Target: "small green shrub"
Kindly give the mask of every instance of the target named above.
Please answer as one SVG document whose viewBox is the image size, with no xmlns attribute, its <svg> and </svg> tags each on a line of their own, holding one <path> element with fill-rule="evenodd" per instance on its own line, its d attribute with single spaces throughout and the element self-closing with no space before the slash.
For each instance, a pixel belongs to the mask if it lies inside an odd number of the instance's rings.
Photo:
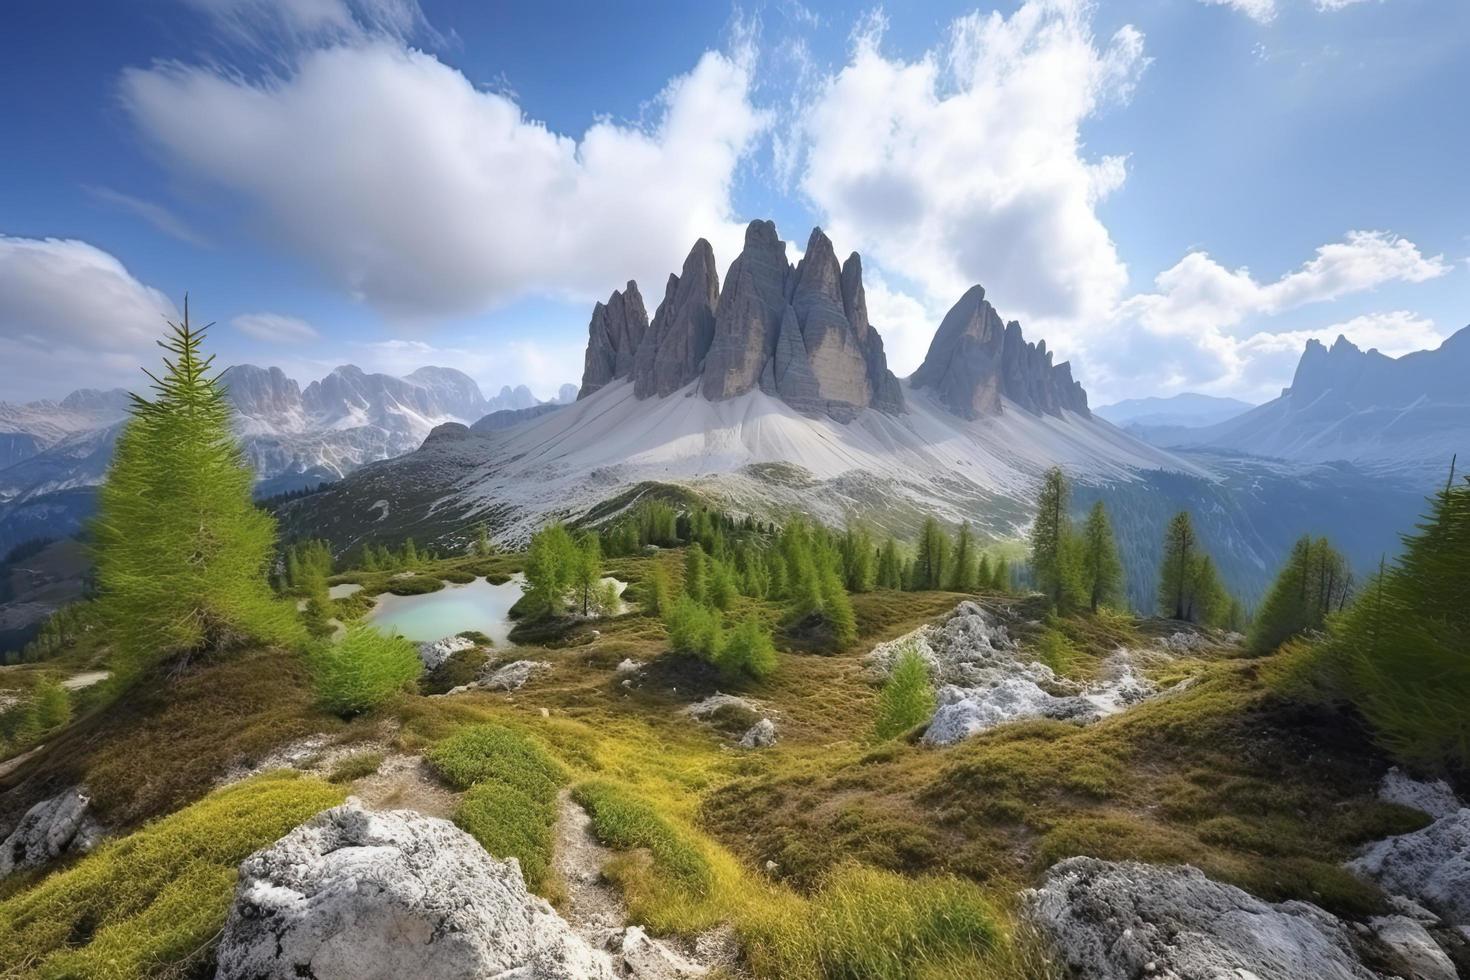
<svg viewBox="0 0 1470 980">
<path fill-rule="evenodd" d="M 716 659 L 716 664 L 725 675 L 733 677 L 743 674 L 760 680 L 773 673 L 777 666 L 777 655 L 769 629 L 758 619 L 752 617 L 743 620 L 729 633 Z"/>
<path fill-rule="evenodd" d="M 423 668 L 413 644 L 397 635 L 385 635 L 359 621 L 349 625 L 341 642 L 320 644 L 311 649 L 309 656 L 319 700 L 325 708 L 343 717 L 351 717 L 378 706 L 418 676 Z"/>
<path fill-rule="evenodd" d="M 649 851 L 655 869 L 677 886 L 694 895 L 702 897 L 708 894 L 713 884 L 713 872 L 704 854 L 688 835 L 666 819 L 649 803 L 617 785 L 606 781 L 590 781 L 574 787 L 573 797 L 591 816 L 594 832 L 602 843 L 617 850 L 645 848 Z"/>
<path fill-rule="evenodd" d="M 543 893 L 549 882 L 554 843 L 558 793 L 568 777 L 558 762 L 536 741 L 513 729 L 490 724 L 470 727 L 434 745 L 426 755 L 431 767 L 453 787 L 468 790 L 454 819 L 493 856 L 518 858 L 528 887 Z"/>
<path fill-rule="evenodd" d="M 874 735 L 879 741 L 894 738 L 929 720 L 934 713 L 936 701 L 926 662 L 914 646 L 908 645 L 900 652 L 879 697 Z"/>
<path fill-rule="evenodd" d="M 554 795 L 549 800 L 536 800 L 504 782 L 488 781 L 474 786 L 466 794 L 455 816 L 455 822 L 474 837 L 489 854 L 504 858 L 514 856 L 519 861 L 525 882 L 533 891 L 545 892 L 550 874 L 554 847 L 554 831 L 557 815 Z"/>
<path fill-rule="evenodd" d="M 381 766 L 385 757 L 381 751 L 366 751 L 344 757 L 334 765 L 328 776 L 328 781 L 335 783 L 346 783 L 375 774 Z"/>
<path fill-rule="evenodd" d="M 472 573 L 467 571 L 453 570 L 438 572 L 438 577 L 444 582 L 452 584 L 468 584 L 474 581 L 477 577 Z"/>
<path fill-rule="evenodd" d="M 758 974 L 784 977 L 861 978 L 876 980 L 987 975 L 983 960 L 1000 944 L 1001 936 L 992 907 L 976 885 L 947 875 L 916 878 L 851 864 L 837 869 L 813 898 L 805 916 L 772 914 L 747 926 L 750 961 Z"/>
<path fill-rule="evenodd" d="M 1064 677 L 1071 676 L 1076 669 L 1080 655 L 1076 647 L 1066 635 L 1055 629 L 1047 629 L 1037 641 L 1034 652 L 1037 660 L 1049 668 L 1056 674 Z"/>
<path fill-rule="evenodd" d="M 724 642 L 719 613 L 702 605 L 687 594 L 677 599 L 669 608 L 664 617 L 670 645 L 677 652 L 690 653 L 712 662 L 716 660 Z"/>
<path fill-rule="evenodd" d="M 71 867 L 56 872 L 24 892 L 0 902 L 0 964 L 40 977 L 134 978 L 157 976 L 201 951 L 222 926 L 233 896 L 238 863 L 252 852 L 271 843 L 315 813 L 342 802 L 343 791 L 317 780 L 281 771 L 260 776 L 219 791 L 124 838 L 109 841 Z"/>
<path fill-rule="evenodd" d="M 534 799 L 554 799 L 558 789 L 568 779 L 563 769 L 540 744 L 516 730 L 499 725 L 485 724 L 465 729 L 433 746 L 426 754 L 427 761 L 441 778 L 458 790 L 465 790 L 480 782 L 494 781 L 509 784 Z"/>
</svg>

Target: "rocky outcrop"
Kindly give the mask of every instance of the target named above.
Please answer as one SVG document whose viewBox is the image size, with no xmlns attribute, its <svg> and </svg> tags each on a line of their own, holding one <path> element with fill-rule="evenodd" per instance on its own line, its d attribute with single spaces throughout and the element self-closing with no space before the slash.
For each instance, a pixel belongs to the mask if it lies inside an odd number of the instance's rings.
<svg viewBox="0 0 1470 980">
<path fill-rule="evenodd" d="M 1130 862 L 1117 863 L 1075 856 L 1052 867 L 1043 886 L 1024 894 L 1025 911 L 1050 942 L 1060 960 L 1078 976 L 1094 980 L 1132 980 L 1149 977 L 1201 980 L 1264 978 L 1272 980 L 1376 980 L 1380 975 L 1365 966 L 1356 949 L 1351 928 L 1319 907 L 1303 902 L 1266 903 L 1235 887 L 1215 882 L 1193 867 L 1159 867 Z"/>
<path fill-rule="evenodd" d="M 1382 800 L 1417 809 L 1436 819 L 1453 815 L 1461 808 L 1460 801 L 1449 785 L 1441 779 L 1426 781 L 1416 780 L 1395 765 L 1386 773 L 1381 782 L 1378 795 Z"/>
<path fill-rule="evenodd" d="M 1035 414 L 1059 415 L 1065 410 L 1090 416 L 1084 389 L 1072 377 L 1069 363 L 1054 366 L 1044 341 L 1036 345 L 1025 341 L 1019 322 L 1003 323 L 979 285 L 973 286 L 944 317 L 924 360 L 910 381 L 914 387 L 929 389 L 951 411 L 967 420 L 1000 413 L 1004 398 Z"/>
<path fill-rule="evenodd" d="M 685 261 L 681 274 L 669 276 L 663 299 L 646 331 L 621 326 L 618 295 L 594 308 L 581 398 L 614 380 L 632 379 L 636 398 L 664 397 L 696 381 L 704 398 L 719 400 L 740 396 L 758 387 L 802 412 L 849 420 L 868 407 L 895 414 L 903 411 L 902 387 L 888 368 L 881 338 L 868 319 L 860 259 L 855 253 L 839 266 L 831 241 L 820 229 L 814 229 L 800 266 L 793 269 L 772 221 L 753 221 L 747 228 L 743 250 L 730 266 L 722 292 L 710 243 L 699 239 Z M 629 358 L 628 344 L 637 346 Z"/>
<path fill-rule="evenodd" d="M 778 733 L 774 722 L 769 718 L 763 718 L 748 729 L 740 739 L 739 744 L 743 749 L 766 748 L 776 745 L 778 739 Z"/>
<path fill-rule="evenodd" d="M 993 615 L 973 601 L 965 600 L 939 622 L 875 647 L 866 657 L 870 671 L 880 678 L 888 676 L 902 654 L 914 653 L 927 665 L 932 679 L 939 684 L 936 710 L 922 737 L 926 745 L 949 745 L 1002 724 L 1029 718 L 1047 718 L 1088 723 L 1115 713 L 1158 694 L 1157 686 L 1134 671 L 1133 652 L 1121 647 L 1101 663 L 1096 680 L 1085 684 L 1063 677 L 1025 652 Z"/>
<path fill-rule="evenodd" d="M 540 980 L 610 980 L 614 975 L 608 957 L 579 938 L 547 902 L 527 891 L 517 862 L 493 859 L 474 839 L 449 822 L 406 811 L 370 812 L 353 800 L 324 812 L 240 864 L 239 883 L 218 949 L 218 979 L 231 980 L 314 977 L 318 980 L 398 980 L 405 977 L 469 978 L 498 976 Z"/>
<path fill-rule="evenodd" d="M 615 290 L 607 302 L 595 304 L 589 327 L 589 338 L 585 357 L 584 374 L 578 397 L 584 398 L 614 380 L 628 377 L 632 372 L 637 351 L 649 328 L 647 313 L 636 283 L 630 280 L 622 291 Z"/>
<path fill-rule="evenodd" d="M 435 641 L 417 643 L 416 651 L 426 671 L 432 671 L 441 666 L 455 654 L 474 649 L 477 644 L 473 640 L 455 634 Z"/>
<path fill-rule="evenodd" d="M 19 870 L 38 867 L 66 853 L 87 853 L 101 837 L 101 829 L 89 813 L 90 796 L 80 787 L 75 787 L 55 797 L 39 802 L 26 811 L 17 825 L 0 843 L 0 880 Z"/>
<path fill-rule="evenodd" d="M 1470 927 L 1470 808 L 1461 808 L 1418 831 L 1385 839 L 1367 846 L 1348 866 L 1350 870 L 1378 882 L 1386 891 L 1409 898 L 1437 913 L 1453 925 Z"/>
<path fill-rule="evenodd" d="M 698 378 L 714 337 L 716 305 L 719 297 L 719 283 L 712 246 L 702 237 L 695 244 L 678 275 L 670 275 L 665 293 L 643 342 L 636 352 L 633 373 L 636 397 L 668 396 Z"/>
</svg>

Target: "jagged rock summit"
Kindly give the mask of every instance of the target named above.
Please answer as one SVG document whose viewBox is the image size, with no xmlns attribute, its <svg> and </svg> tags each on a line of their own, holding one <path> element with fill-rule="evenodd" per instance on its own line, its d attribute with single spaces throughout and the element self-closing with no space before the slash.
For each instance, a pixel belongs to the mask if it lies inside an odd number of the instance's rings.
<svg viewBox="0 0 1470 980">
<path fill-rule="evenodd" d="M 747 227 L 743 250 L 729 266 L 722 290 L 710 243 L 697 240 L 678 275 L 670 275 L 651 324 L 635 281 L 593 308 L 580 399 L 615 381 L 631 379 L 637 399 L 668 396 L 694 382 L 703 398 L 718 402 L 759 389 L 807 415 L 850 421 L 868 407 L 893 416 L 906 412 L 903 386 L 889 369 L 881 335 L 868 318 L 860 255 L 853 253 L 840 264 L 831 241 L 820 227 L 813 229 L 800 263 L 792 266 L 773 221 L 756 219 Z M 1044 343 L 1027 343 L 1017 322 L 1003 323 L 977 284 L 946 315 L 911 386 L 931 389 L 945 409 L 967 420 L 1001 413 L 1006 400 L 1038 415 L 1061 415 L 1064 410 L 1089 416 L 1086 393 L 1072 377 L 1069 363 L 1055 365 Z"/>
<path fill-rule="evenodd" d="M 671 275 L 651 325 L 634 281 L 594 308 L 580 399 L 615 380 L 632 379 L 636 398 L 665 397 L 697 380 L 702 396 L 717 402 L 760 388 L 804 413 L 849 420 L 868 407 L 896 415 L 904 410 L 902 388 L 888 367 L 881 339 L 869 322 L 857 253 L 840 265 L 830 240 L 819 227 L 813 230 L 802 262 L 793 268 L 773 222 L 757 220 L 748 225 L 743 250 L 731 265 L 721 291 L 712 248 L 704 238 L 695 243 L 679 275 Z"/>
<path fill-rule="evenodd" d="M 1044 340 L 1037 344 L 1025 342 L 1019 322 L 1004 323 L 986 297 L 982 286 L 971 287 L 945 316 L 920 367 L 911 378 L 912 386 L 930 389 L 951 412 L 970 419 L 1001 412 L 1003 397 L 1036 414 L 1060 415 L 1063 409 L 1090 416 L 1085 389 L 1072 378 L 1069 362 L 1054 366 Z"/>
</svg>

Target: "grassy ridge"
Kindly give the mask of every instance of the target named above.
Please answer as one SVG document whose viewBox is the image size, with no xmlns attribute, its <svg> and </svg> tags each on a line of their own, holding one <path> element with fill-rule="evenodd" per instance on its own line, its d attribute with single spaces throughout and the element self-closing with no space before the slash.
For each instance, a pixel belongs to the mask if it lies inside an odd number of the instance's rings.
<svg viewBox="0 0 1470 980">
<path fill-rule="evenodd" d="M 320 781 L 279 771 L 217 791 L 194 804 L 124 838 L 109 841 L 71 867 L 55 872 L 25 892 L 0 902 L 0 960 L 9 976 L 124 978 L 151 976 L 200 954 L 221 927 L 232 899 L 239 862 L 252 852 L 271 843 L 311 815 L 342 802 L 344 791 Z"/>
</svg>

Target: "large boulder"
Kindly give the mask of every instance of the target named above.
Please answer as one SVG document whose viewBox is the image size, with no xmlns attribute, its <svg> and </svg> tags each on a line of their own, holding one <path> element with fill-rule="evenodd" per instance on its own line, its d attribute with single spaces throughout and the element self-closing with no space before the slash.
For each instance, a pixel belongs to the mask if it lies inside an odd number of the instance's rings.
<svg viewBox="0 0 1470 980">
<path fill-rule="evenodd" d="M 83 787 L 73 787 L 58 795 L 33 805 L 0 844 L 0 880 L 18 870 L 39 867 L 65 853 L 84 853 L 90 850 L 101 837 L 101 829 L 89 812 L 90 798 Z"/>
<path fill-rule="evenodd" d="M 422 642 L 417 645 L 417 653 L 425 669 L 432 671 L 441 666 L 455 654 L 464 651 L 473 649 L 477 646 L 474 641 L 462 636 L 455 635 L 428 642 Z"/>
<path fill-rule="evenodd" d="M 1397 767 L 1393 767 L 1383 776 L 1378 793 L 1380 799 L 1419 810 L 1436 819 L 1452 815 L 1462 808 L 1456 795 L 1446 782 L 1440 779 L 1425 781 L 1416 780 Z"/>
<path fill-rule="evenodd" d="M 1266 903 L 1235 887 L 1215 882 L 1193 867 L 1167 867 L 1075 857 L 1053 866 L 1043 886 L 1022 896 L 1027 914 L 1049 941 L 1063 965 L 1085 980 L 1136 980 L 1143 977 L 1180 980 L 1375 980 L 1380 976 L 1366 967 L 1358 956 L 1350 927 L 1320 908 L 1305 902 Z"/>
<path fill-rule="evenodd" d="M 614 975 L 607 954 L 591 949 L 545 901 L 527 891 L 517 862 L 491 858 L 473 838 L 448 822 L 407 811 L 371 812 L 352 801 L 317 815 L 269 847 L 245 859 L 218 951 L 218 980 L 260 980 L 311 977 L 317 980 L 382 980 L 505 977 L 526 980 L 610 980 Z"/>
<path fill-rule="evenodd" d="M 1410 898 L 1436 912 L 1454 925 L 1470 927 L 1470 808 L 1462 808 L 1415 832 L 1388 838 L 1369 845 L 1347 866 L 1353 871 L 1376 881 L 1387 891 Z"/>
</svg>

